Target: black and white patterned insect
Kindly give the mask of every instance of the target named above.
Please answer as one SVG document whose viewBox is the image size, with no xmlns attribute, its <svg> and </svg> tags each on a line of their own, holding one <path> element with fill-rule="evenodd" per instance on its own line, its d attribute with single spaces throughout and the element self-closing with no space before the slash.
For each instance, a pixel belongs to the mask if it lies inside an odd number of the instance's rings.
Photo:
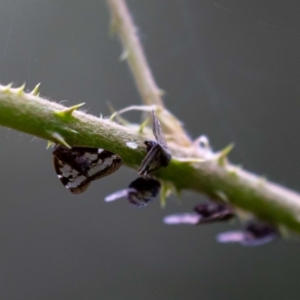
<svg viewBox="0 0 300 300">
<path fill-rule="evenodd" d="M 128 188 L 118 191 L 112 194 L 105 197 L 105 201 L 110 202 L 122 198 L 126 198 L 129 203 L 137 207 L 144 207 L 158 195 L 161 186 L 159 181 L 149 177 L 139 177 L 130 183 Z"/>
<path fill-rule="evenodd" d="M 154 111 L 152 111 L 153 127 L 153 133 L 155 137 L 156 141 L 150 140 L 146 140 L 145 142 L 147 154 L 143 160 L 139 169 L 139 174 L 143 176 L 153 172 L 157 170 L 161 167 L 167 167 L 171 159 L 171 155 L 170 151 L 167 146 L 166 141 L 164 136 L 159 122 L 156 116 Z"/>
<path fill-rule="evenodd" d="M 243 230 L 239 231 L 232 231 L 221 233 L 217 235 L 217 241 L 221 243 L 233 243 L 231 242 L 239 243 L 244 246 L 257 246 L 265 244 L 270 242 L 274 240 L 279 237 L 279 233 L 277 229 L 265 223 L 256 221 L 252 221 L 247 224 Z"/>
<path fill-rule="evenodd" d="M 229 205 L 221 203 L 210 202 L 208 203 L 203 203 L 198 205 L 194 207 L 194 213 L 183 213 L 166 216 L 163 222 L 169 225 L 182 224 L 187 224 L 196 225 L 215 222 L 222 221 L 226 221 L 234 217 L 234 213 L 232 208 Z"/>
<path fill-rule="evenodd" d="M 122 164 L 122 160 L 118 155 L 106 150 L 99 148 L 75 147 L 70 149 L 61 145 L 56 145 L 53 151 L 53 159 L 54 167 L 58 177 L 66 188 L 75 194 L 79 194 L 85 191 L 92 181 L 96 180 L 109 175 L 118 170 Z"/>
</svg>

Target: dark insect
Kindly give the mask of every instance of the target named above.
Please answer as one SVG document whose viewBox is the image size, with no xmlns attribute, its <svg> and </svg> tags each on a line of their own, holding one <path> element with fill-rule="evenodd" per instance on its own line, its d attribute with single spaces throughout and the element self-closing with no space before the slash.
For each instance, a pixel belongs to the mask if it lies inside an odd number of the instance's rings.
<svg viewBox="0 0 300 300">
<path fill-rule="evenodd" d="M 157 170 L 161 167 L 167 167 L 171 159 L 171 154 L 167 146 L 166 141 L 164 136 L 159 122 L 156 116 L 154 111 L 152 111 L 153 125 L 153 133 L 155 137 L 156 141 L 150 140 L 146 140 L 145 142 L 147 154 L 143 160 L 139 169 L 139 174 L 143 176 L 153 172 Z"/>
<path fill-rule="evenodd" d="M 59 179 L 61 180 L 62 184 L 74 194 L 79 194 L 85 191 L 92 181 L 102 178 L 118 170 L 122 164 L 122 160 L 118 155 L 106 150 L 99 148 L 75 147 L 70 149 L 61 145 L 56 145 L 53 151 L 53 161 L 55 170 Z"/>
<path fill-rule="evenodd" d="M 199 215 L 199 219 L 198 224 L 208 223 L 220 221 L 226 221 L 231 219 L 235 216 L 232 207 L 227 204 L 211 202 L 209 203 L 200 204 L 194 207 L 194 211 Z"/>
<path fill-rule="evenodd" d="M 195 213 L 184 213 L 167 216 L 164 218 L 164 222 L 169 225 L 178 224 L 188 224 L 195 225 L 215 222 L 222 221 L 226 221 L 234 217 L 234 213 L 232 208 L 229 205 L 221 203 L 209 202 L 211 203 L 205 203 L 197 205 L 194 209 Z"/>
<path fill-rule="evenodd" d="M 244 230 L 240 231 L 231 231 L 222 233 L 217 235 L 217 240 L 222 243 L 228 243 L 235 242 L 239 243 L 244 246 L 257 246 L 265 244 L 271 242 L 279 236 L 279 233 L 277 229 L 265 223 L 256 221 L 252 221 L 245 226 Z"/>
<path fill-rule="evenodd" d="M 128 188 L 116 192 L 112 194 L 107 196 L 105 199 L 106 202 L 110 202 L 116 200 L 120 198 L 127 198 L 128 202 L 133 205 L 137 207 L 141 207 L 145 206 L 157 196 L 160 190 L 161 185 L 160 185 L 159 181 L 149 177 L 140 177 L 131 182 Z"/>
</svg>

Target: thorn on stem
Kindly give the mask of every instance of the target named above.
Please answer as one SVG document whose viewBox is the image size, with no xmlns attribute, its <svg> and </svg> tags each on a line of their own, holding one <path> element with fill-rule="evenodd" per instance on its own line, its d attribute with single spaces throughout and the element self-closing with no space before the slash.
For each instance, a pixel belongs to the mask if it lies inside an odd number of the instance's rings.
<svg viewBox="0 0 300 300">
<path fill-rule="evenodd" d="M 72 148 L 59 133 L 55 132 L 52 132 L 51 135 L 52 138 L 59 143 L 70 149 Z"/>
<path fill-rule="evenodd" d="M 59 117 L 59 118 L 64 120 L 68 120 L 72 119 L 73 116 L 72 115 L 73 112 L 84 105 L 85 105 L 85 103 L 81 103 L 73 106 L 60 111 L 56 111 L 54 112 L 55 116 Z"/>
<path fill-rule="evenodd" d="M 8 93 L 12 92 L 11 91 L 11 88 L 13 84 L 14 83 L 9 83 L 9 84 L 3 87 L 3 92 Z"/>
<path fill-rule="evenodd" d="M 31 92 L 30 94 L 34 95 L 35 96 L 39 96 L 39 88 L 41 83 L 38 83 Z"/>
<path fill-rule="evenodd" d="M 22 95 L 24 94 L 24 90 L 26 85 L 25 81 L 19 88 L 16 88 L 16 93 L 21 96 Z"/>
<path fill-rule="evenodd" d="M 226 161 L 227 163 L 227 158 L 229 154 L 232 150 L 234 148 L 234 144 L 230 144 L 227 146 L 217 154 L 217 162 L 219 165 L 220 166 L 225 166 Z"/>
</svg>

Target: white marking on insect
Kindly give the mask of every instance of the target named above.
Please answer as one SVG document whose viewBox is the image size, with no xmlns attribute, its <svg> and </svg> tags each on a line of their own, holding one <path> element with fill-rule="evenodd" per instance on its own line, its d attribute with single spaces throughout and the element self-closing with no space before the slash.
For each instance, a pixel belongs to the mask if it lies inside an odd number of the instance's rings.
<svg viewBox="0 0 300 300">
<path fill-rule="evenodd" d="M 132 141 L 128 142 L 126 142 L 126 144 L 129 148 L 133 149 L 137 149 L 138 147 L 137 143 Z"/>
<path fill-rule="evenodd" d="M 62 145 L 58 145 L 53 149 L 54 161 L 54 167 L 58 177 L 64 186 L 72 192 L 72 193 L 77 194 L 84 192 L 88 187 L 92 181 L 99 179 L 112 173 L 119 169 L 122 164 L 122 159 L 117 155 L 109 151 L 102 149 L 82 147 L 74 147 L 70 149 Z"/>
</svg>

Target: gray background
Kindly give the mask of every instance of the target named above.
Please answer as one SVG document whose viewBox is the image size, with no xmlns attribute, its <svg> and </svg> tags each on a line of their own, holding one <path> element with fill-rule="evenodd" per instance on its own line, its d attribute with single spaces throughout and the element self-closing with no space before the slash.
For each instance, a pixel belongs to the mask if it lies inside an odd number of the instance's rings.
<svg viewBox="0 0 300 300">
<path fill-rule="evenodd" d="M 124 201 L 108 204 L 103 203 L 104 196 L 125 186 L 137 176 L 136 171 L 125 168 L 91 186 L 82 196 L 72 196 L 59 182 L 53 170 L 51 151 L 46 151 L 46 142 L 6 128 L 0 128 L 1 145 L 0 150 L 1 205 L 0 212 L 0 299 L 257 299 L 300 299 L 299 242 L 281 241 L 258 248 L 243 248 L 237 245 L 220 245 L 215 242 L 215 234 L 234 228 L 238 224 L 221 224 L 199 227 L 169 227 L 161 223 L 164 215 L 181 211 L 188 211 L 203 198 L 192 193 L 184 193 L 180 205 L 174 197 L 170 199 L 166 208 L 161 209 L 157 200 L 145 209 L 134 209 Z M 184 123 L 190 135 L 195 138 L 201 134 L 207 134 L 216 150 L 232 142 L 237 145 L 231 156 L 233 162 L 241 164 L 246 168 L 299 191 L 300 147 L 299 139 L 300 77 L 300 1 L 192 0 L 130 1 L 129 3 L 134 18 L 140 29 L 139 33 L 159 86 L 166 91 L 165 103 Z M 118 60 L 121 50 L 118 39 L 109 37 L 109 15 L 104 1 L 92 1 L 0 0 L 0 81 L 3 85 L 13 81 L 17 86 L 26 81 L 28 89 L 41 82 L 41 95 L 56 101 L 68 100 L 67 105 L 85 102 L 90 113 L 109 115 L 108 100 L 117 108 L 141 103 L 126 65 Z"/>
</svg>

